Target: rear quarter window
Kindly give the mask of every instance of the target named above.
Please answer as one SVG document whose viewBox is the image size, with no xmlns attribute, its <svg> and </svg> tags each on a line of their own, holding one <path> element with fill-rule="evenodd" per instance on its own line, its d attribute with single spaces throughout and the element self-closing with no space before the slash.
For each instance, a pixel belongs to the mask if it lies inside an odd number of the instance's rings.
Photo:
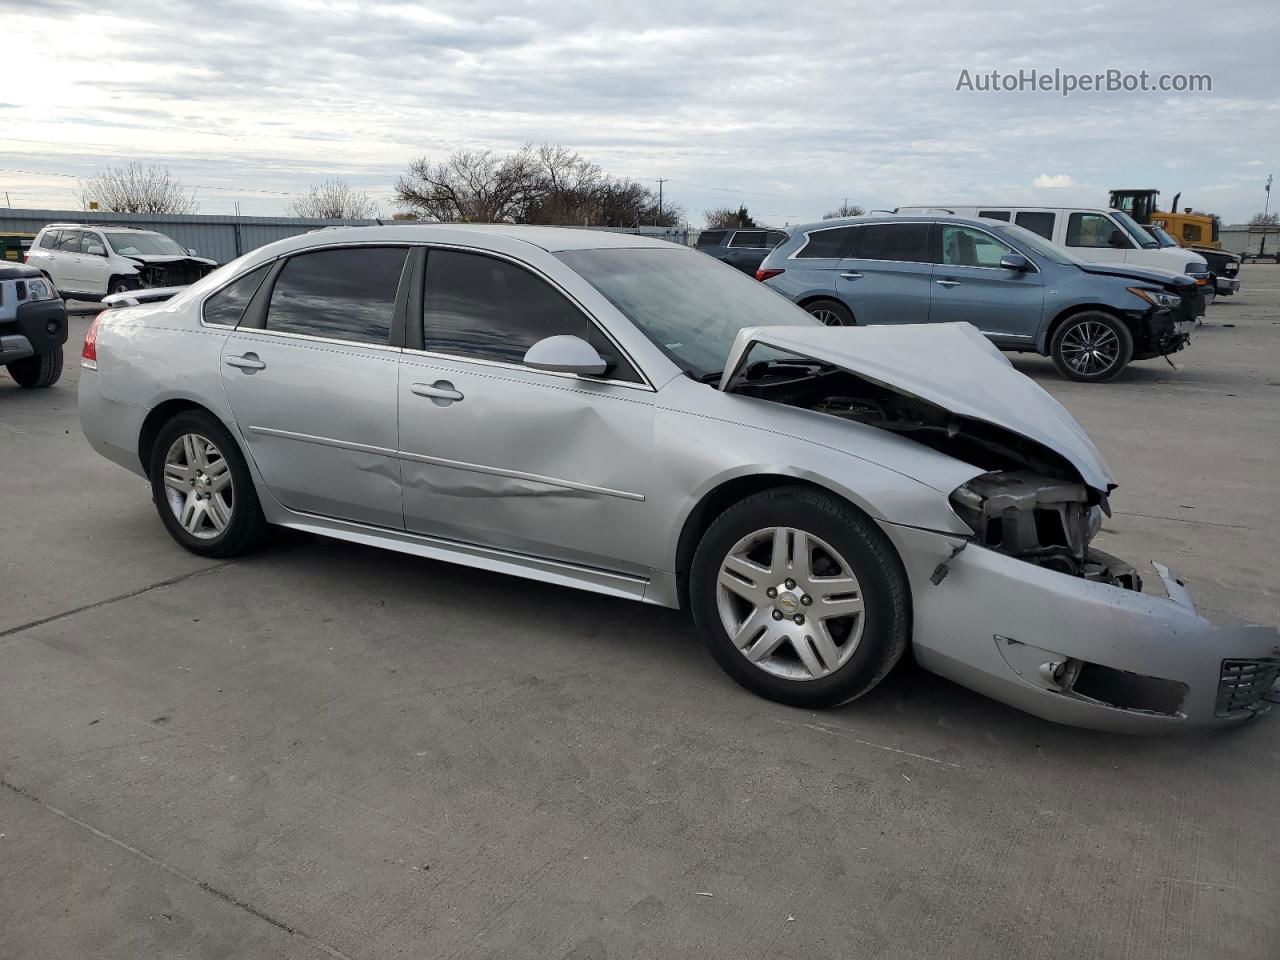
<svg viewBox="0 0 1280 960">
<path fill-rule="evenodd" d="M 696 247 L 707 247 L 720 245 L 723 241 L 726 235 L 727 231 L 721 230 L 712 230 L 710 231 L 703 231 L 699 236 L 696 243 Z"/>
<path fill-rule="evenodd" d="M 206 324 L 237 326 L 245 309 L 262 282 L 270 266 L 268 263 L 244 275 L 212 295 L 204 302 L 202 314 Z"/>
<path fill-rule="evenodd" d="M 852 256 L 858 227 L 845 227 L 816 230 L 808 234 L 807 242 L 796 255 L 796 259 L 837 259 Z"/>
<path fill-rule="evenodd" d="M 1056 215 L 1051 212 L 1021 212 L 1015 215 L 1014 223 L 1048 240 L 1052 240 L 1055 224 Z"/>
</svg>

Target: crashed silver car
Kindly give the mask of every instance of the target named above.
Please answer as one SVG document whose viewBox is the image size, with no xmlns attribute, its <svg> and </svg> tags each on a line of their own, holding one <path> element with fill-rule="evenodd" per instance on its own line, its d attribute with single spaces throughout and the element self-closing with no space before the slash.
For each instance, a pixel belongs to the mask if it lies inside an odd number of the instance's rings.
<svg viewBox="0 0 1280 960">
<path fill-rule="evenodd" d="M 84 433 L 100 453 L 150 480 L 161 523 L 185 549 L 225 557 L 251 550 L 271 524 L 690 611 L 722 667 L 744 687 L 782 703 L 819 708 L 855 699 L 873 688 L 911 646 L 920 665 L 985 694 L 1051 720 L 1112 730 L 1165 731 L 1238 722 L 1264 711 L 1280 667 L 1280 634 L 1270 627 L 1215 628 L 1197 615 L 1182 584 L 1162 566 L 1154 569 L 1165 595 L 1144 594 L 1135 568 L 1090 546 L 1116 486 L 1109 468 L 1074 418 L 967 324 L 828 328 L 760 283 L 695 251 L 637 237 L 568 229 L 486 226 L 397 226 L 344 229 L 296 237 L 258 249 L 160 303 L 113 308 L 97 318 L 85 342 L 78 396 Z"/>
</svg>

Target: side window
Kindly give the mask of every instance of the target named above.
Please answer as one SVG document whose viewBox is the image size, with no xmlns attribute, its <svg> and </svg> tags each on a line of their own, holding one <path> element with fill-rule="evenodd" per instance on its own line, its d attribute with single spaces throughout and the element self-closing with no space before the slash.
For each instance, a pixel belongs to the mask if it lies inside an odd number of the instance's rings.
<svg viewBox="0 0 1280 960">
<path fill-rule="evenodd" d="M 772 249 L 789 239 L 789 235 L 782 231 L 767 231 L 765 239 L 765 245 L 770 249 Z"/>
<path fill-rule="evenodd" d="M 727 232 L 723 230 L 706 230 L 699 235 L 696 244 L 698 248 L 718 245 L 723 242 Z"/>
<path fill-rule="evenodd" d="M 863 228 L 855 256 L 859 259 L 925 263 L 930 262 L 927 250 L 929 223 L 886 224 L 870 224 Z"/>
<path fill-rule="evenodd" d="M 1077 247 L 1100 248 L 1109 247 L 1112 234 L 1119 230 L 1108 217 L 1099 214 L 1079 213 L 1072 213 L 1069 218 L 1066 241 L 1067 246 Z"/>
<path fill-rule="evenodd" d="M 39 242 L 39 247 L 43 249 L 56 249 L 59 241 L 61 231 L 55 230 L 47 230 Z"/>
<path fill-rule="evenodd" d="M 58 252 L 77 253 L 81 252 L 81 240 L 83 235 L 81 231 L 75 230 L 61 230 L 59 236 L 57 245 L 54 249 Z"/>
<path fill-rule="evenodd" d="M 82 236 L 82 251 L 86 254 L 103 257 L 107 257 L 107 253 L 104 241 L 101 235 L 92 233 L 84 233 Z"/>
<path fill-rule="evenodd" d="M 734 235 L 729 244 L 730 248 L 761 248 L 766 246 L 765 239 L 765 231 L 737 231 Z"/>
<path fill-rule="evenodd" d="M 581 310 L 541 278 L 515 264 L 493 257 L 451 250 L 435 249 L 428 252 L 424 304 L 424 345 L 427 350 L 450 355 L 520 364 L 531 345 L 553 335 L 575 335 L 589 342 L 610 365 L 606 378 L 641 383 L 639 375 L 621 356 L 612 343 Z"/>
<path fill-rule="evenodd" d="M 1015 215 L 1015 224 L 1052 241 L 1053 236 L 1056 214 L 1051 212 L 1021 212 Z"/>
<path fill-rule="evenodd" d="M 998 210 L 980 210 L 977 215 L 981 218 L 997 220 L 1008 222 L 1010 221 L 1010 212 Z"/>
<path fill-rule="evenodd" d="M 808 234 L 808 240 L 804 247 L 795 255 L 797 259 L 838 259 L 853 255 L 855 237 L 862 228 L 846 227 L 816 230 Z"/>
<path fill-rule="evenodd" d="M 406 248 L 340 248 L 301 254 L 290 258 L 277 278 L 272 293 L 265 326 L 270 330 L 384 345 L 388 342 L 397 289 L 407 253 Z"/>
<path fill-rule="evenodd" d="M 983 231 L 961 226 L 942 224 L 941 229 L 941 263 L 948 265 L 998 268 L 1001 257 L 1012 252 L 1010 248 Z"/>
<path fill-rule="evenodd" d="M 244 275 L 208 298 L 203 304 L 203 318 L 206 323 L 219 325 L 234 326 L 238 324 L 245 309 L 260 285 L 270 266 L 268 263 Z"/>
</svg>

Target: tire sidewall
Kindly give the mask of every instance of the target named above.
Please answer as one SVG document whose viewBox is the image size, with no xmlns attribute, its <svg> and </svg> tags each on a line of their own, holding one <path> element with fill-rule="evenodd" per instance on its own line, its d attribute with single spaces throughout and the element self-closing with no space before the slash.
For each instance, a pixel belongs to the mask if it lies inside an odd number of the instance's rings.
<svg viewBox="0 0 1280 960">
<path fill-rule="evenodd" d="M 228 556 L 241 551 L 247 543 L 253 540 L 261 523 L 260 506 L 247 463 L 231 433 L 211 415 L 197 411 L 186 411 L 175 416 L 159 430 L 151 452 L 149 474 L 155 506 L 166 529 L 180 545 L 194 553 L 211 556 Z M 197 538 L 184 529 L 170 507 L 165 491 L 163 468 L 167 452 L 177 437 L 189 433 L 202 434 L 215 444 L 229 465 L 234 493 L 232 521 L 218 537 L 207 539 Z"/>
<path fill-rule="evenodd" d="M 744 687 L 767 698 L 795 706 L 816 707 L 837 705 L 860 696 L 880 681 L 904 653 L 909 633 L 908 589 L 905 573 L 891 544 L 869 519 L 836 498 L 794 489 L 792 495 L 754 496 L 727 510 L 706 532 L 695 554 L 690 577 L 689 598 L 694 619 L 703 632 L 713 656 L 724 670 Z M 725 556 L 741 538 L 759 529 L 782 526 L 804 530 L 828 542 L 851 567 L 865 602 L 863 634 L 852 657 L 834 673 L 818 680 L 798 681 L 776 677 L 751 664 L 730 639 L 721 622 L 717 602 L 717 578 Z"/>
<path fill-rule="evenodd" d="M 1053 363 L 1062 374 L 1069 379 L 1080 382 L 1104 382 L 1113 379 L 1126 369 L 1133 356 L 1134 346 L 1132 334 L 1126 324 L 1113 315 L 1102 311 L 1090 310 L 1073 315 L 1061 324 L 1055 332 L 1052 340 L 1050 353 Z M 1086 321 L 1100 322 L 1105 324 L 1116 333 L 1120 343 L 1120 354 L 1115 364 L 1102 373 L 1086 375 L 1075 372 L 1063 359 L 1061 351 L 1062 343 L 1070 329 Z"/>
</svg>

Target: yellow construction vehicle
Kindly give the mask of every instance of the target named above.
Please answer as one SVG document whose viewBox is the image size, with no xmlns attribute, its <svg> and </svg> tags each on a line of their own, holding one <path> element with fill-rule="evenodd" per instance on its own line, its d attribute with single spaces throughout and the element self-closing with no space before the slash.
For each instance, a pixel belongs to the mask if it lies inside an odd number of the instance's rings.
<svg viewBox="0 0 1280 960">
<path fill-rule="evenodd" d="M 1193 250 L 1206 258 L 1211 274 L 1210 281 L 1217 295 L 1233 295 L 1238 289 L 1239 258 L 1222 250 L 1220 239 L 1220 220 L 1217 216 L 1194 212 L 1190 206 L 1179 212 L 1177 205 L 1182 193 L 1175 194 L 1169 212 L 1160 211 L 1157 206 L 1158 189 L 1141 189 L 1111 190 L 1109 196 L 1109 207 L 1126 212 L 1140 224 L 1147 228 L 1161 245 L 1174 244 Z"/>
</svg>

